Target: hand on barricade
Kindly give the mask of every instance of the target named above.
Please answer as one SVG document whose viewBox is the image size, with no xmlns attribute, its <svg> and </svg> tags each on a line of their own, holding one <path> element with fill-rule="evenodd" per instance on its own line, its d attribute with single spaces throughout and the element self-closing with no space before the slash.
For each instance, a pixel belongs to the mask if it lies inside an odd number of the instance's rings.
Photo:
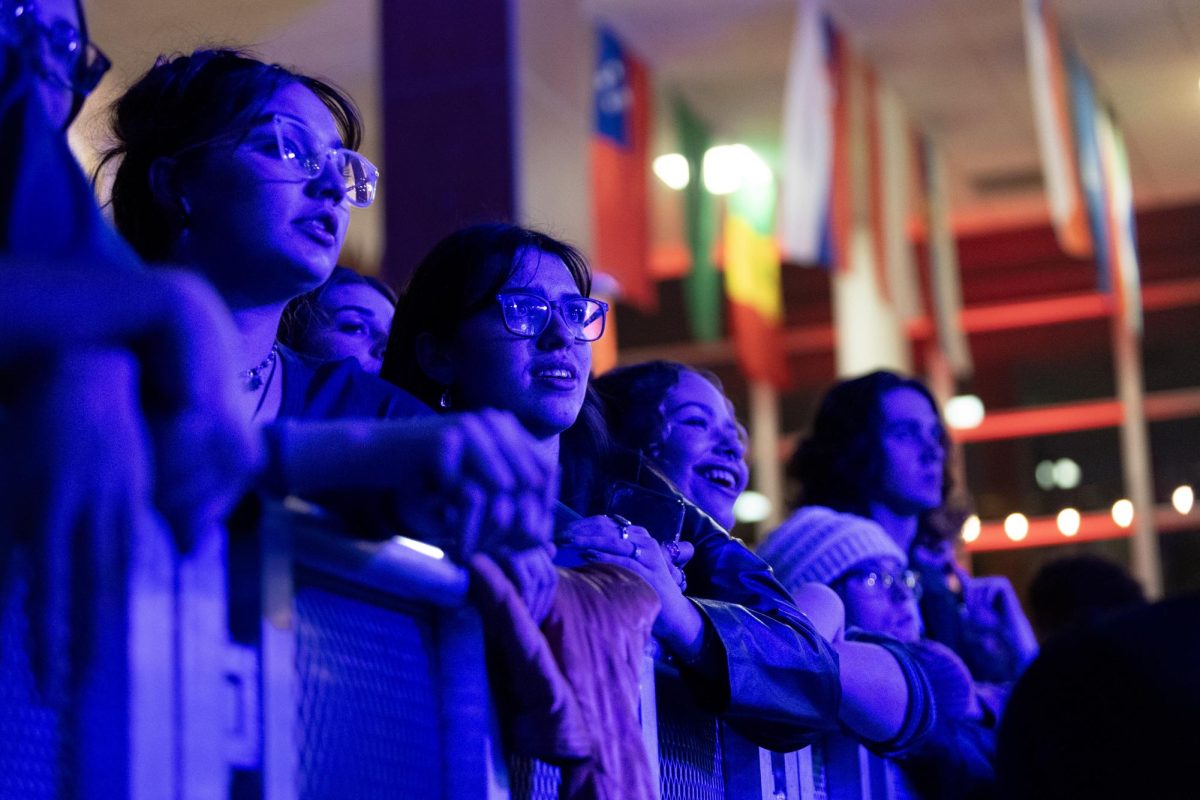
<svg viewBox="0 0 1200 800">
<path fill-rule="evenodd" d="M 654 634 L 677 652 L 685 653 L 698 647 L 703 624 L 698 611 L 682 594 L 686 581 L 681 568 L 674 563 L 686 564 L 693 554 L 692 544 L 682 541 L 672 543 L 679 551 L 670 553 L 642 527 L 633 525 L 618 516 L 591 516 L 574 522 L 557 539 L 559 544 L 578 549 L 585 561 L 623 566 L 646 580 L 660 598 L 662 609 L 654 625 Z"/>
<path fill-rule="evenodd" d="M 407 425 L 408 431 L 397 431 L 407 442 L 404 456 L 416 462 L 422 472 L 413 482 L 398 487 L 396 508 L 400 521 L 415 532 L 441 541 L 452 540 L 460 558 L 466 559 L 475 552 L 522 551 L 548 544 L 553 524 L 551 509 L 557 495 L 557 464 L 544 457 L 533 439 L 510 413 L 490 410 L 477 413 L 452 415 L 391 424 Z"/>
</svg>

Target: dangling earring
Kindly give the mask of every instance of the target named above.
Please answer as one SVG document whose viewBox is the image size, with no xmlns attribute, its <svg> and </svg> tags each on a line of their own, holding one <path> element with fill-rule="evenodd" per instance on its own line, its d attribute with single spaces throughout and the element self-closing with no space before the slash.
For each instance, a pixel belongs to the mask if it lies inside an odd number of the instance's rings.
<svg viewBox="0 0 1200 800">
<path fill-rule="evenodd" d="M 440 396 L 438 405 L 442 409 L 451 409 L 450 387 L 446 386 Z"/>
<path fill-rule="evenodd" d="M 180 208 L 179 217 L 180 230 L 185 231 L 190 227 L 191 217 L 191 210 L 190 205 L 185 196 L 179 196 L 179 203 Z"/>
</svg>

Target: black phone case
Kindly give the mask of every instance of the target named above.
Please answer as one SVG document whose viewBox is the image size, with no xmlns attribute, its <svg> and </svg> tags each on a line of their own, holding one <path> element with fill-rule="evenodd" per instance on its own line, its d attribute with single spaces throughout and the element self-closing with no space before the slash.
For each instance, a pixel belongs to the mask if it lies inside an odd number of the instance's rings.
<svg viewBox="0 0 1200 800">
<path fill-rule="evenodd" d="M 633 524 L 644 528 L 660 543 L 679 541 L 685 514 L 685 502 L 678 497 L 652 490 L 624 481 L 620 481 L 611 486 L 606 513 L 623 517 Z"/>
</svg>

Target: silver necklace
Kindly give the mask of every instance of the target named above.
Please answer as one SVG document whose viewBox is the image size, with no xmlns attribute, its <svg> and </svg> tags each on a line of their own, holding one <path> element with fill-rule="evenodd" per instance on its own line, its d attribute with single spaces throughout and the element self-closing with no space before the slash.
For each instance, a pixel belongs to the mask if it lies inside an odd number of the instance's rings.
<svg viewBox="0 0 1200 800">
<path fill-rule="evenodd" d="M 247 391 L 256 391 L 261 388 L 264 382 L 263 374 L 274 365 L 278 354 L 278 344 L 275 343 L 266 357 L 257 366 L 239 373 L 245 384 Z"/>
</svg>

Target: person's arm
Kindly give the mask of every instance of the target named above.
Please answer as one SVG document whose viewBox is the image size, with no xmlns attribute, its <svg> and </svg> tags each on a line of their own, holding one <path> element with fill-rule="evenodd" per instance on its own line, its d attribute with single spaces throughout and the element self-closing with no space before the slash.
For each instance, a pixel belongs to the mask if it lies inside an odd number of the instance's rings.
<svg viewBox="0 0 1200 800">
<path fill-rule="evenodd" d="M 480 413 L 422 417 L 403 420 L 346 419 L 322 421 L 280 420 L 267 429 L 271 455 L 266 484 L 274 492 L 304 495 L 350 491 L 356 497 L 389 498 L 390 522 L 419 538 L 450 546 L 455 555 L 465 559 L 475 551 L 496 552 L 503 547 L 515 551 L 544 546 L 550 539 L 552 499 L 557 488 L 555 465 L 542 462 L 527 433 L 511 415 L 493 410 Z"/>
<path fill-rule="evenodd" d="M 840 597 L 831 589 L 823 584 L 811 582 L 794 587 L 791 592 L 797 607 L 812 620 L 820 634 L 831 643 L 839 658 L 839 668 L 842 693 L 838 719 L 856 739 L 873 742 L 888 741 L 901 734 L 909 707 L 911 689 L 905 672 L 891 652 L 875 643 L 845 640 L 845 609 Z"/>
</svg>

